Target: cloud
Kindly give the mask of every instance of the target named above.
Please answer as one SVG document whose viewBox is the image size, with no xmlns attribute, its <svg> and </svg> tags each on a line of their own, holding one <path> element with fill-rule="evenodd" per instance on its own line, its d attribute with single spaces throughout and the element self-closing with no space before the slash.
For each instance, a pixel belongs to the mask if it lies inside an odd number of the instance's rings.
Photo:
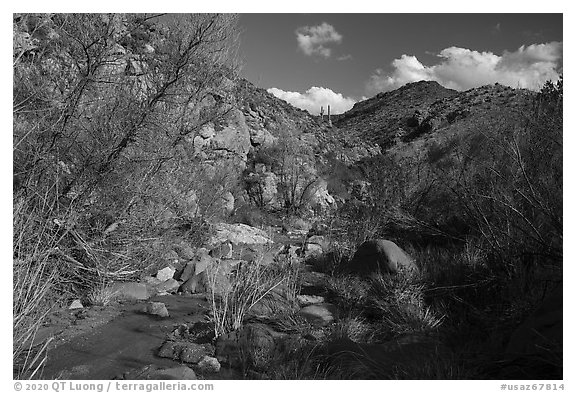
<svg viewBox="0 0 576 393">
<path fill-rule="evenodd" d="M 339 61 L 344 61 L 351 60 L 353 58 L 352 55 L 348 54 L 344 55 L 342 55 L 337 58 L 336 60 Z"/>
<path fill-rule="evenodd" d="M 345 97 L 340 93 L 336 93 L 329 88 L 319 87 L 312 87 L 304 93 L 286 91 L 276 88 L 269 88 L 267 91 L 277 97 L 288 102 L 289 103 L 298 108 L 306 110 L 311 114 L 316 115 L 320 113 L 320 107 L 323 106 L 326 113 L 327 109 L 327 105 L 331 105 L 331 114 L 338 114 L 343 113 L 351 108 L 356 102 L 354 99 Z"/>
<path fill-rule="evenodd" d="M 298 46 L 306 55 L 311 56 L 315 55 L 327 58 L 331 56 L 331 49 L 327 45 L 335 43 L 338 44 L 342 41 L 342 35 L 337 32 L 332 25 L 325 22 L 317 26 L 304 26 L 300 27 L 295 31 L 297 38 Z"/>
<path fill-rule="evenodd" d="M 499 83 L 513 87 L 518 87 L 536 90 L 548 80 L 556 80 L 562 72 L 562 42 L 552 42 L 544 44 L 535 44 L 521 47 L 513 52 L 504 51 L 500 56 L 490 52 L 480 52 L 464 48 L 452 47 L 444 49 L 437 55 L 439 59 L 438 64 L 428 66 L 421 63 L 416 57 L 405 54 L 392 62 L 393 72 L 387 73 L 381 69 L 376 70 L 367 83 L 366 90 L 372 94 L 377 92 L 393 90 L 407 83 L 423 80 L 431 80 L 436 81 L 446 87 L 458 90 L 465 90 L 487 84 Z"/>
</svg>

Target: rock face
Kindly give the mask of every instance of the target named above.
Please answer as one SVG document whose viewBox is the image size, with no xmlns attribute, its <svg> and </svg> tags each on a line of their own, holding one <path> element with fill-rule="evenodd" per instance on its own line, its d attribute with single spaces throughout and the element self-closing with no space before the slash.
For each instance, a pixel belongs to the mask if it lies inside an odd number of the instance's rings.
<svg viewBox="0 0 576 393">
<path fill-rule="evenodd" d="M 365 275 L 377 272 L 392 274 L 396 274 L 401 269 L 417 269 L 414 260 L 409 256 L 397 245 L 392 241 L 381 239 L 375 239 L 364 242 L 357 250 L 353 258 L 347 266 L 347 270 L 354 273 Z"/>
<path fill-rule="evenodd" d="M 232 224 L 220 223 L 215 225 L 215 235 L 207 242 L 212 246 L 229 241 L 235 245 L 240 244 L 259 244 L 274 243 L 263 230 L 243 224 Z"/>
</svg>

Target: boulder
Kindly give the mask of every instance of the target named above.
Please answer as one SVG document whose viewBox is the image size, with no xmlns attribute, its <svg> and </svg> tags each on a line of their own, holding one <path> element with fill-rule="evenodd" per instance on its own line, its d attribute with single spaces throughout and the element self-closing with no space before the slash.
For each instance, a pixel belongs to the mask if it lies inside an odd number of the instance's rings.
<svg viewBox="0 0 576 393">
<path fill-rule="evenodd" d="M 84 307 L 79 299 L 77 299 L 73 301 L 69 307 L 69 311 L 70 310 L 82 309 Z"/>
<path fill-rule="evenodd" d="M 167 280 L 156 286 L 156 290 L 160 293 L 175 293 L 178 289 L 180 287 L 180 283 L 174 279 L 172 278 L 171 278 Z"/>
<path fill-rule="evenodd" d="M 213 347 L 209 344 L 201 344 L 185 341 L 166 341 L 159 350 L 157 354 L 159 357 L 172 359 L 173 360 L 179 360 L 186 363 L 196 364 L 206 357 L 208 355 L 213 353 Z"/>
<path fill-rule="evenodd" d="M 367 275 L 376 272 L 395 274 L 401 269 L 413 270 L 417 270 L 414 260 L 409 256 L 398 246 L 392 241 L 381 239 L 375 239 L 364 242 L 357 250 L 347 267 L 350 272 L 362 275 Z"/>
<path fill-rule="evenodd" d="M 214 234 L 207 243 L 211 246 L 213 246 L 229 241 L 235 245 L 242 244 L 262 244 L 273 243 L 265 231 L 243 224 L 235 224 L 219 223 L 214 226 Z"/>
<path fill-rule="evenodd" d="M 173 278 L 176 269 L 171 266 L 167 266 L 157 272 L 156 277 L 157 278 L 162 282 L 163 282 L 169 279 Z"/>
<path fill-rule="evenodd" d="M 315 209 L 326 210 L 336 208 L 336 203 L 333 197 L 329 193 L 327 189 L 328 185 L 326 181 L 322 179 L 318 179 L 309 187 L 308 187 L 304 193 L 303 199 L 305 200 L 308 206 Z"/>
<path fill-rule="evenodd" d="M 161 317 L 161 318 L 165 318 L 169 317 L 169 313 L 164 303 L 158 302 L 151 302 L 146 305 L 145 310 L 146 313 L 151 315 L 155 315 Z"/>
<path fill-rule="evenodd" d="M 228 259 L 232 258 L 233 252 L 233 250 L 232 243 L 228 241 L 217 245 L 211 248 L 209 255 L 213 257 L 216 258 L 224 259 Z"/>
<path fill-rule="evenodd" d="M 188 262 L 181 273 L 179 277 L 180 281 L 184 282 L 188 281 L 191 277 L 195 275 L 195 268 L 196 262 Z"/>
<path fill-rule="evenodd" d="M 198 370 L 200 373 L 205 374 L 209 374 L 218 373 L 220 370 L 221 366 L 219 362 L 216 358 L 209 356 L 204 356 L 202 360 L 197 364 Z"/>
<path fill-rule="evenodd" d="M 299 311 L 299 315 L 306 319 L 310 324 L 314 326 L 319 327 L 327 326 L 335 320 L 334 314 L 336 313 L 336 309 L 334 305 L 327 303 L 319 303 L 304 307 Z"/>
</svg>

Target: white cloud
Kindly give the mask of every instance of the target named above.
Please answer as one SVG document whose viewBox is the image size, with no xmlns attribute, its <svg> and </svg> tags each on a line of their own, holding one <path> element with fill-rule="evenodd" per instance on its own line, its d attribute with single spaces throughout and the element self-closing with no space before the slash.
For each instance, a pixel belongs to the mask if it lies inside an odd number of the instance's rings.
<svg viewBox="0 0 576 393">
<path fill-rule="evenodd" d="M 345 97 L 340 93 L 336 93 L 330 89 L 322 87 L 312 87 L 304 93 L 286 91 L 276 88 L 269 88 L 267 91 L 277 97 L 288 102 L 289 103 L 298 108 L 306 110 L 310 113 L 316 115 L 320 113 L 320 107 L 323 106 L 326 114 L 327 110 L 327 106 L 330 105 L 332 114 L 338 114 L 343 113 L 351 108 L 356 102 L 354 99 Z"/>
<path fill-rule="evenodd" d="M 376 70 L 367 83 L 367 90 L 371 93 L 393 90 L 407 83 L 423 80 L 431 80 L 436 81 L 446 87 L 458 90 L 464 90 L 488 84 L 498 83 L 514 87 L 519 87 L 531 89 L 538 89 L 548 80 L 556 80 L 562 72 L 562 42 L 552 42 L 544 44 L 535 44 L 521 47 L 513 52 L 506 51 L 500 56 L 490 52 L 480 52 L 464 48 L 452 47 L 444 49 L 437 55 L 440 60 L 438 64 L 427 66 L 421 63 L 416 57 L 405 54 L 392 62 L 393 72 L 387 73 L 380 69 Z"/>
<path fill-rule="evenodd" d="M 300 27 L 295 31 L 299 48 L 308 56 L 317 55 L 326 58 L 330 57 L 332 49 L 326 46 L 333 43 L 339 44 L 342 40 L 342 35 L 337 32 L 332 25 L 325 22 L 317 26 L 304 26 Z"/>
</svg>

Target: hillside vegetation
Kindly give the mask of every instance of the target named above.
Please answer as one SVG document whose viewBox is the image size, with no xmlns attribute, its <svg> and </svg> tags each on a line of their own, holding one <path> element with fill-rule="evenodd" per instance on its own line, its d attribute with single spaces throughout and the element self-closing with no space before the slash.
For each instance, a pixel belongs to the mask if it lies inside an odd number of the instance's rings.
<svg viewBox="0 0 576 393">
<path fill-rule="evenodd" d="M 562 344 L 545 329 L 562 326 L 563 186 L 563 81 L 547 82 L 538 93 L 494 84 L 458 93 L 433 82 L 416 82 L 358 103 L 348 112 L 334 117 L 332 125 L 275 97 L 238 76 L 236 16 L 210 14 L 178 16 L 80 14 L 14 15 L 13 29 L 13 353 L 15 378 L 39 378 L 53 347 L 52 338 L 40 338 L 54 311 L 66 309 L 73 299 L 104 307 L 116 300 L 109 289 L 126 282 L 159 287 L 161 269 L 171 268 L 175 285 L 167 292 L 204 297 L 209 307 L 206 345 L 243 378 L 473 379 L 562 378 Z M 369 239 L 387 239 L 401 246 L 415 269 L 357 275 L 349 267 L 361 258 L 354 254 Z M 538 308 L 560 287 L 560 302 L 548 313 Z M 168 341 L 194 336 L 192 329 L 177 327 Z M 545 342 L 517 330 L 530 321 Z"/>
</svg>

